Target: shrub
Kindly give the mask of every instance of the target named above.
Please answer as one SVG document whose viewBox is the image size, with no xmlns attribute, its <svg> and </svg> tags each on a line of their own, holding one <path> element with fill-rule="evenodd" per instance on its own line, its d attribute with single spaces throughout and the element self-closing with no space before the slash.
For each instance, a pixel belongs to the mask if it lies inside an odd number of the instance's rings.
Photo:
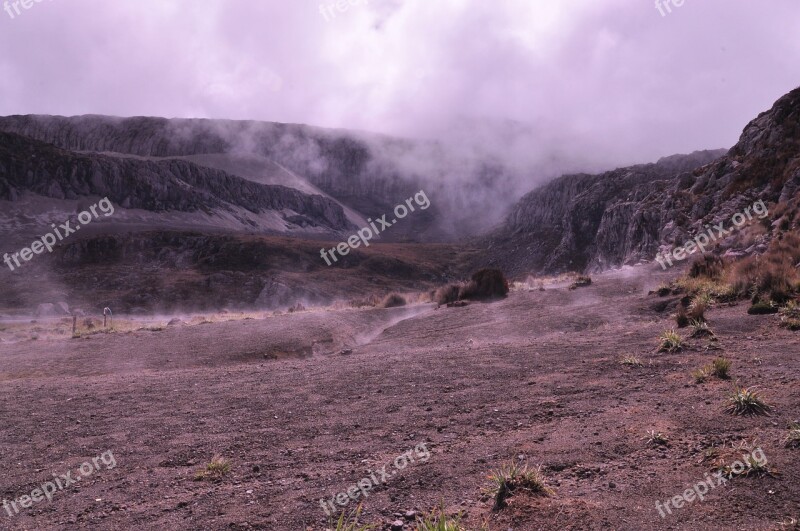
<svg viewBox="0 0 800 531">
<path fill-rule="evenodd" d="M 406 299 L 402 296 L 396 293 L 391 293 L 384 298 L 380 305 L 381 308 L 391 308 L 405 306 L 407 303 Z"/>
<path fill-rule="evenodd" d="M 497 269 L 481 269 L 472 275 L 471 281 L 461 288 L 460 299 L 486 299 L 506 297 L 509 292 L 509 284 L 503 272 Z"/>
<path fill-rule="evenodd" d="M 434 295 L 434 300 L 438 305 L 442 305 L 457 301 L 459 297 L 462 285 L 458 284 L 451 284 L 437 289 Z"/>
<path fill-rule="evenodd" d="M 705 311 L 710 307 L 713 302 L 713 298 L 707 293 L 700 293 L 693 298 L 688 308 L 688 316 L 690 321 L 703 322 L 705 321 Z"/>
<path fill-rule="evenodd" d="M 690 324 L 690 320 L 687 312 L 687 308 L 682 305 L 679 305 L 676 315 L 676 323 L 679 328 L 684 328 Z"/>
<path fill-rule="evenodd" d="M 690 278 L 696 278 L 703 277 L 716 280 L 721 278 L 725 270 L 725 261 L 721 257 L 711 254 L 706 254 L 694 260 L 694 261 L 691 265 L 688 274 Z"/>
</svg>

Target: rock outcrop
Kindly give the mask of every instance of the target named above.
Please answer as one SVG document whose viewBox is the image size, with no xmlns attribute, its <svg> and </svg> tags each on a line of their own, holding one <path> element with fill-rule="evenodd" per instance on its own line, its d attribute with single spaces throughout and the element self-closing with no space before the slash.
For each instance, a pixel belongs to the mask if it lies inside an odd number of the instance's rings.
<svg viewBox="0 0 800 531">
<path fill-rule="evenodd" d="M 329 199 L 319 195 L 310 195 L 288 187 L 258 184 L 224 172 L 176 159 L 154 161 L 106 156 L 93 153 L 75 153 L 12 133 L 0 133 L 0 200 L 17 200 L 24 191 L 53 199 L 70 200 L 88 196 L 107 197 L 115 204 L 127 209 L 139 209 L 157 213 L 165 211 L 218 213 L 226 212 L 234 216 L 242 210 L 257 214 L 275 210 L 289 224 L 301 227 L 319 227 L 333 234 L 356 229 L 347 219 L 341 206 Z"/>
<path fill-rule="evenodd" d="M 729 225 L 733 215 L 762 199 L 766 204 L 785 203 L 796 209 L 800 187 L 800 89 L 796 89 L 776 102 L 774 106 L 747 125 L 738 143 L 729 151 L 707 151 L 662 159 L 658 163 L 619 169 L 599 175 L 571 175 L 562 177 L 526 195 L 514 208 L 502 227 L 483 241 L 489 249 L 482 261 L 487 264 L 500 265 L 513 274 L 600 270 L 652 260 L 659 251 L 673 247 L 704 231 L 706 226 L 724 222 Z"/>
</svg>

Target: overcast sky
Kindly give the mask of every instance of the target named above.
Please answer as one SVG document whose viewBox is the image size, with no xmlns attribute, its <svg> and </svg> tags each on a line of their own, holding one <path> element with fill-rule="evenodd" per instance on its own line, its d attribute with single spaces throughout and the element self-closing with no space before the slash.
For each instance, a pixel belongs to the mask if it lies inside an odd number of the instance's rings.
<svg viewBox="0 0 800 531">
<path fill-rule="evenodd" d="M 745 124 L 800 82 L 800 0 L 690 0 L 662 15 L 651 0 L 358 0 L 342 14 L 331 0 L 126 0 L 45 0 L 17 13 L 0 12 L 0 114 L 98 114 L 247 119 L 303 123 L 411 136 L 465 133 L 465 123 L 512 120 L 529 127 L 566 149 L 593 149 L 620 163 L 651 160 L 671 153 L 732 146 Z"/>
</svg>

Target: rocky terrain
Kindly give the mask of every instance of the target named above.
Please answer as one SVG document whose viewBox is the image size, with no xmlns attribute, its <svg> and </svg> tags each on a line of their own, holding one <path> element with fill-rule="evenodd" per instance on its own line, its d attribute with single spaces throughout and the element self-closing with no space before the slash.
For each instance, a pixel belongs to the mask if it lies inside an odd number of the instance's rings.
<svg viewBox="0 0 800 531">
<path fill-rule="evenodd" d="M 669 311 L 680 296 L 658 297 L 647 293 L 679 273 L 651 267 L 595 276 L 591 286 L 570 292 L 566 285 L 547 285 L 546 291 L 520 289 L 501 302 L 448 309 L 423 304 L 406 308 L 314 311 L 243 320 L 231 315 L 218 322 L 166 325 L 168 317 L 151 327 L 81 335 L 78 339 L 46 339 L 47 331 L 70 326 L 57 321 L 0 325 L 0 397 L 6 421 L 0 425 L 4 469 L 0 497 L 12 501 L 101 454 L 112 450 L 117 466 L 96 473 L 13 517 L 0 513 L 2 529 L 213 529 L 324 530 L 330 524 L 319 500 L 329 500 L 388 464 L 388 478 L 365 499 L 350 502 L 349 511 L 363 501 L 362 523 L 384 530 L 412 531 L 415 518 L 441 505 L 468 530 L 756 530 L 780 531 L 800 516 L 800 450 L 784 446 L 789 423 L 800 420 L 798 335 L 778 327 L 776 315 L 747 316 L 745 304 L 715 306 L 707 316 L 719 340 L 687 339 L 685 350 L 657 354 L 658 334 L 675 325 Z M 736 478 L 662 517 L 656 507 L 755 447 L 763 450 L 770 473 Z M 695 384 L 691 373 L 721 354 L 731 360 L 732 382 L 758 387 L 773 410 L 771 416 L 737 417 L 724 412 L 733 384 L 719 379 Z M 515 461 L 541 468 L 551 496 L 517 491 L 502 511 L 492 511 L 490 473 Z M 392 461 L 423 443 L 431 455 L 393 474 Z M 216 479 L 195 479 L 216 454 L 229 461 L 229 471 Z M 664 444 L 650 441 L 650 431 L 664 435 Z M 627 357 L 636 357 L 642 365 L 620 364 Z"/>
<path fill-rule="evenodd" d="M 118 118 L 102 116 L 59 117 L 49 116 L 12 116 L 0 118 L 0 131 L 12 132 L 71 151 L 130 155 L 167 160 L 177 157 L 215 168 L 240 171 L 242 156 L 261 167 L 251 178 L 259 179 L 265 167 L 277 165 L 287 171 L 282 182 L 291 187 L 316 189 L 365 218 L 381 216 L 422 188 L 432 199 L 432 208 L 422 215 L 410 217 L 384 237 L 390 241 L 409 240 L 427 242 L 453 241 L 485 230 L 501 220 L 507 209 L 518 197 L 517 191 L 525 182 L 524 176 L 496 158 L 473 156 L 468 152 L 456 153 L 436 143 L 406 140 L 346 131 L 332 131 L 301 125 L 259 122 L 149 118 Z"/>
<path fill-rule="evenodd" d="M 528 194 L 514 208 L 502 228 L 484 242 L 494 257 L 491 261 L 513 273 L 577 270 L 595 271 L 649 261 L 661 250 L 670 248 L 705 230 L 704 226 L 730 222 L 732 216 L 759 200 L 769 204 L 783 203 L 796 213 L 800 183 L 800 88 L 777 100 L 772 108 L 747 125 L 739 141 L 727 154 L 720 151 L 699 152 L 689 156 L 663 159 L 655 164 L 620 169 L 598 175 L 576 175 L 564 176 Z"/>
</svg>

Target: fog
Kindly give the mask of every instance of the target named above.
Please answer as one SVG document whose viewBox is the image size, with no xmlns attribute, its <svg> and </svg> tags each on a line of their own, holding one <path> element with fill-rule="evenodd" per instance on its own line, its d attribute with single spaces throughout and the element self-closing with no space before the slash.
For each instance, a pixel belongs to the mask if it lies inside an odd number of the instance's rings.
<svg viewBox="0 0 800 531">
<path fill-rule="evenodd" d="M 663 155 L 732 146 L 746 123 L 799 83 L 800 45 L 795 32 L 800 6 L 795 0 L 772 0 L 763 4 L 740 0 L 690 0 L 666 13 L 649 1 L 606 0 L 467 2 L 463 0 L 356 0 L 342 13 L 330 2 L 255 0 L 159 0 L 46 0 L 16 14 L 13 2 L 0 15 L 0 43 L 5 51 L 0 60 L 0 114 L 32 114 L 194 117 L 292 122 L 444 142 L 465 161 L 493 157 L 526 173 L 526 180 L 508 195 L 517 196 L 546 178 L 568 171 L 600 170 L 633 163 L 654 161 Z"/>
</svg>

